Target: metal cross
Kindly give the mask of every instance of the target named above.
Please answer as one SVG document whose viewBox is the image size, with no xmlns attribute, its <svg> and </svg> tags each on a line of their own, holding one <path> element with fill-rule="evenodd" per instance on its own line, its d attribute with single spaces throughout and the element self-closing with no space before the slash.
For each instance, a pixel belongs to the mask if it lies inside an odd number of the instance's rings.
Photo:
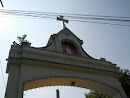
<svg viewBox="0 0 130 98">
<path fill-rule="evenodd" d="M 63 29 L 66 28 L 65 23 L 64 22 L 68 23 L 68 20 L 63 19 L 63 16 L 59 15 L 61 16 L 57 17 L 57 20 L 62 21 L 62 27 Z"/>
</svg>

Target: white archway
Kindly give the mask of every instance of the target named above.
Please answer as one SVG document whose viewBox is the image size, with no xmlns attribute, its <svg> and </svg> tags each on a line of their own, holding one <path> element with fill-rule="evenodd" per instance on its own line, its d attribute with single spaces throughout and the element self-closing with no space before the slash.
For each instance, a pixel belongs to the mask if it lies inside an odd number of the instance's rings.
<svg viewBox="0 0 130 98">
<path fill-rule="evenodd" d="M 127 97 L 118 79 L 119 71 L 119 67 L 118 67 L 110 62 L 106 61 L 103 59 L 98 60 L 91 57 L 87 54 L 85 53 L 81 47 L 81 46 L 83 42 L 77 37 L 69 30 L 69 29 L 65 28 L 62 30 L 57 34 L 52 35 L 49 40 L 47 46 L 43 48 L 37 48 L 29 46 L 23 45 L 24 46 L 15 45 L 17 46 L 12 46 L 9 55 L 7 67 L 7 73 L 9 73 L 9 75 L 6 92 L 5 97 L 6 98 L 23 98 L 23 91 L 26 90 L 38 87 L 45 86 L 63 85 L 74 86 L 95 90 L 104 94 L 112 97 L 113 98 L 127 98 Z M 66 39 L 71 40 L 75 43 L 79 50 L 78 50 L 81 54 L 77 56 L 63 53 L 61 43 L 63 39 Z M 64 31 L 69 33 L 69 36 L 67 36 L 63 33 Z"/>
</svg>

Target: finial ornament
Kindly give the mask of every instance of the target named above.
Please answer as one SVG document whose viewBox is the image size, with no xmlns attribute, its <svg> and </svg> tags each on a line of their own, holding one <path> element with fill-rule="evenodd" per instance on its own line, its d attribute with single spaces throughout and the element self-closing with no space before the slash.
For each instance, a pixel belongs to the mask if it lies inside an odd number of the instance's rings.
<svg viewBox="0 0 130 98">
<path fill-rule="evenodd" d="M 64 16 L 59 15 L 61 16 L 57 17 L 57 21 L 58 20 L 62 22 L 62 27 L 63 29 L 66 28 L 65 23 L 68 23 L 68 20 L 63 19 Z"/>
</svg>

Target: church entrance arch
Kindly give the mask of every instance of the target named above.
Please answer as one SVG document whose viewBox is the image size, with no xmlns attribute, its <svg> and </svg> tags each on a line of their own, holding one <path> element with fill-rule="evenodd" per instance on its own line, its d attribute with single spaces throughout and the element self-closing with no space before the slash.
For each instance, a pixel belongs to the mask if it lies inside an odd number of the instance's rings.
<svg viewBox="0 0 130 98">
<path fill-rule="evenodd" d="M 5 98 L 23 98 L 23 91 L 26 90 L 43 86 L 65 85 L 70 86 L 75 86 L 79 87 L 86 88 L 98 91 L 113 98 L 127 98 L 125 93 L 118 79 L 119 71 L 119 67 L 104 59 L 95 59 L 91 57 L 84 51 L 82 47 L 83 41 L 81 40 L 75 35 L 67 28 L 65 26 L 65 28 L 56 34 L 52 35 L 51 36 L 48 42 L 46 47 L 44 47 L 38 48 L 24 45 L 20 46 L 20 45 L 11 46 L 11 48 L 8 59 L 7 68 L 6 72 L 9 73 L 9 74 Z M 70 52 L 68 49 L 68 53 L 64 53 L 64 47 L 66 50 L 68 45 L 70 49 Z M 75 44 L 74 44 L 68 41 L 72 40 Z M 79 54 L 81 55 L 76 55 Z"/>
</svg>

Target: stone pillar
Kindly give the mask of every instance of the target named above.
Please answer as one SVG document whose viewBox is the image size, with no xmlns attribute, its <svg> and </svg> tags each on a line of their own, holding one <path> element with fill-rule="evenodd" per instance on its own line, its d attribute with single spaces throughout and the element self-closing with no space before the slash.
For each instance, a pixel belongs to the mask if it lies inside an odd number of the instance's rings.
<svg viewBox="0 0 130 98">
<path fill-rule="evenodd" d="M 20 79 L 19 81 L 20 75 L 20 65 L 10 65 L 9 73 L 7 86 L 5 96 L 5 98 L 22 98 L 22 95 L 21 97 L 17 96 L 20 95 L 18 94 L 23 92 L 19 92 L 19 87 Z"/>
</svg>

